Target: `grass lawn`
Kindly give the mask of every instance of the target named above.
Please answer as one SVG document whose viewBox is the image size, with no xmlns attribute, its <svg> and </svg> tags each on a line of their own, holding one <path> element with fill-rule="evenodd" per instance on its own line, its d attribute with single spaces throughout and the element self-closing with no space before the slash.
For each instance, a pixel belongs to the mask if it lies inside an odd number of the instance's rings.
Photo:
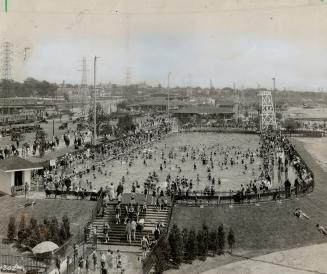
<svg viewBox="0 0 327 274">
<path fill-rule="evenodd" d="M 292 140 L 300 154 L 314 173 L 315 179 L 315 187 L 313 193 L 304 197 L 300 197 L 297 201 L 293 196 L 293 200 L 284 201 L 280 204 L 275 202 L 257 205 L 235 205 L 232 209 L 228 205 L 214 208 L 204 207 L 206 208 L 179 206 L 175 208 L 171 223 L 175 223 L 182 227 L 193 228 L 199 229 L 204 222 L 211 228 L 217 229 L 219 224 L 224 224 L 227 231 L 230 226 L 234 230 L 236 239 L 236 252 L 242 252 L 246 251 L 250 254 L 254 252 L 258 254 L 258 250 L 262 250 L 262 254 L 273 252 L 273 251 L 286 249 L 318 243 L 326 242 L 327 238 L 318 233 L 315 226 L 318 222 L 327 228 L 327 185 L 325 179 L 327 175 L 303 146 L 303 144 L 295 140 Z M 299 219 L 293 215 L 296 208 L 300 208 L 312 219 L 308 220 Z"/>
<path fill-rule="evenodd" d="M 71 226 L 71 231 L 74 236 L 83 231 L 84 224 L 89 220 L 92 210 L 95 206 L 95 202 L 88 201 L 66 200 L 35 200 L 36 203 L 34 207 L 29 207 L 25 208 L 24 205 L 27 201 L 33 201 L 25 198 L 15 198 L 8 196 L 0 197 L 0 214 L 1 218 L 0 227 L 0 239 L 7 238 L 7 229 L 9 220 L 11 216 L 16 216 L 17 225 L 18 227 L 20 221 L 21 215 L 25 215 L 27 222 L 32 217 L 36 218 L 40 222 L 42 222 L 44 217 L 49 216 L 56 216 L 59 222 L 64 214 L 67 213 Z M 8 245 L 1 244 L 1 250 L 8 249 L 8 251 L 12 251 Z"/>
</svg>

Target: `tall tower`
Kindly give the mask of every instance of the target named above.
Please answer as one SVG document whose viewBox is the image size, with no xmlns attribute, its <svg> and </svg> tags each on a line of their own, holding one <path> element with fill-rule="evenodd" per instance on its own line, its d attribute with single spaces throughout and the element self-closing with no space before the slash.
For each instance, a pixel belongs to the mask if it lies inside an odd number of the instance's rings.
<svg viewBox="0 0 327 274">
<path fill-rule="evenodd" d="M 271 91 L 261 91 L 258 96 L 261 96 L 261 127 L 260 125 L 261 131 L 263 131 L 267 130 L 270 125 L 274 130 L 277 129 L 276 117 L 275 114 L 272 96 Z"/>
<path fill-rule="evenodd" d="M 12 78 L 12 73 L 13 53 L 13 44 L 9 42 L 4 42 L 1 46 L 1 79 L 6 80 L 11 80 Z"/>
<path fill-rule="evenodd" d="M 130 83 L 131 85 L 131 68 L 129 66 L 126 68 L 125 77 L 125 96 L 126 96 L 130 95 L 128 94 Z"/>
<path fill-rule="evenodd" d="M 85 108 L 87 97 L 89 93 L 89 91 L 87 83 L 87 67 L 85 55 L 82 60 L 82 73 L 81 84 L 79 88 L 79 99 L 81 103 L 81 109 L 82 115 L 85 115 Z"/>
</svg>

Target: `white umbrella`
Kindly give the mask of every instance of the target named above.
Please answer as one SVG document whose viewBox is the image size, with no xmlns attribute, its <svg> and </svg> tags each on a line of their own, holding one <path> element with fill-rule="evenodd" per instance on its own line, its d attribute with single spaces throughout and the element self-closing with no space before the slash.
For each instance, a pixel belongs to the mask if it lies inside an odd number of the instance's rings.
<svg viewBox="0 0 327 274">
<path fill-rule="evenodd" d="M 41 254 L 49 252 L 53 252 L 55 250 L 59 248 L 60 247 L 56 244 L 50 241 L 45 241 L 41 243 L 40 243 L 33 248 L 32 250 L 33 254 Z"/>
</svg>

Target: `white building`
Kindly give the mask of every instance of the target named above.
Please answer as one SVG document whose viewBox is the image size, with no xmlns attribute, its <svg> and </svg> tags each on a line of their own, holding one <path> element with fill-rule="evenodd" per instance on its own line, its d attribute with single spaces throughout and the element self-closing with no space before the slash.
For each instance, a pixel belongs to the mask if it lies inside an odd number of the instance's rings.
<svg viewBox="0 0 327 274">
<path fill-rule="evenodd" d="M 34 170 L 43 169 L 43 167 L 37 164 L 35 164 L 27 160 L 17 157 L 9 157 L 0 161 L 0 193 L 4 194 L 13 195 L 17 193 L 23 193 L 26 182 L 30 187 L 31 183 L 31 172 Z"/>
</svg>

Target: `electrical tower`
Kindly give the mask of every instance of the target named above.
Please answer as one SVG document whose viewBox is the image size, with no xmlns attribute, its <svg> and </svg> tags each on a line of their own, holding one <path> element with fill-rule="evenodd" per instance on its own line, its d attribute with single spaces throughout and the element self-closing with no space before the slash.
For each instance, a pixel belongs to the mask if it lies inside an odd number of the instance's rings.
<svg viewBox="0 0 327 274">
<path fill-rule="evenodd" d="M 263 131 L 267 130 L 270 125 L 275 131 L 277 128 L 276 118 L 275 114 L 273 102 L 272 95 L 270 91 L 261 91 L 258 96 L 261 96 L 261 123 L 260 128 L 261 126 L 261 131 Z"/>
<path fill-rule="evenodd" d="M 79 99 L 81 103 L 81 108 L 82 114 L 84 117 L 85 113 L 85 108 L 87 97 L 89 94 L 89 89 L 87 83 L 87 68 L 86 59 L 87 58 L 83 57 L 82 62 L 82 70 L 80 70 L 82 73 L 81 86 L 80 84 L 79 91 Z"/>
<path fill-rule="evenodd" d="M 131 83 L 131 68 L 129 67 L 126 68 L 125 77 L 125 96 L 128 96 L 129 87 Z M 123 94 L 122 95 L 123 97 Z"/>
<path fill-rule="evenodd" d="M 1 46 L 1 79 L 4 80 L 11 80 L 12 78 L 12 73 L 13 53 L 13 44 L 9 42 L 4 42 Z"/>
</svg>

